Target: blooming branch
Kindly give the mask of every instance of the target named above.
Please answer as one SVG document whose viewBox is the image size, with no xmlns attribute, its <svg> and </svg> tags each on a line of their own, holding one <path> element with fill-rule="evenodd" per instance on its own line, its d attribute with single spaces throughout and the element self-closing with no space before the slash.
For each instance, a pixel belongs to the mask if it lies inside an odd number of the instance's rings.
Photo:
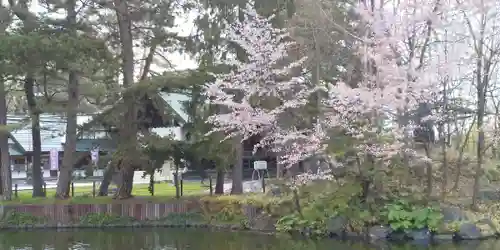
<svg viewBox="0 0 500 250">
<path fill-rule="evenodd" d="M 438 60 L 428 60 L 425 50 L 417 56 L 415 52 L 405 53 L 404 40 L 418 32 L 425 36 L 428 28 L 439 26 L 438 11 L 441 6 L 435 2 L 421 0 L 416 3 L 403 3 L 389 8 L 382 6 L 372 9 L 360 4 L 358 9 L 366 35 L 359 47 L 359 55 L 365 66 L 362 80 L 352 87 L 342 82 L 330 83 L 321 82 L 319 86 L 311 86 L 302 75 L 290 75 L 290 69 L 302 66 L 305 58 L 301 58 L 291 63 L 285 63 L 289 58 L 288 51 L 293 44 L 288 38 L 286 30 L 273 28 L 269 18 L 260 17 L 251 7 L 246 8 L 246 20 L 231 25 L 227 38 L 245 51 L 248 56 L 247 60 L 239 61 L 234 59 L 223 61 L 234 69 L 230 73 L 214 75 L 216 80 L 207 87 L 206 93 L 212 104 L 222 107 L 221 112 L 208 118 L 215 127 L 214 131 L 222 131 L 229 137 L 240 136 L 244 139 L 256 134 L 265 136 L 256 147 L 266 146 L 282 153 L 280 159 L 290 165 L 322 152 L 328 147 L 329 135 L 332 130 L 342 131 L 349 136 L 363 143 L 357 150 L 382 159 L 387 159 L 404 150 L 405 127 L 395 129 L 394 114 L 415 109 L 423 102 L 431 102 L 438 90 L 439 74 L 443 72 L 442 62 Z M 311 100 L 315 100 L 315 106 L 321 112 L 309 125 L 297 123 L 306 105 L 311 104 Z M 373 137 L 378 138 L 385 137 L 394 139 L 390 143 L 374 140 Z M 325 94 L 327 98 L 319 98 L 318 91 Z"/>
</svg>

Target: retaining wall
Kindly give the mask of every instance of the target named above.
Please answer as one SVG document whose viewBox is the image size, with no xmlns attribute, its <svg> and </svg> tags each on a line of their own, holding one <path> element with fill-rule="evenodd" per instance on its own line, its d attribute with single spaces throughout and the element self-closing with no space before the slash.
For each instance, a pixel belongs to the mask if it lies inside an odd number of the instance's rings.
<svg viewBox="0 0 500 250">
<path fill-rule="evenodd" d="M 14 211 L 31 214 L 35 216 L 45 217 L 50 223 L 62 223 L 64 224 L 78 221 L 80 217 L 84 216 L 91 213 L 105 213 L 120 216 L 132 217 L 138 220 L 151 220 L 163 218 L 170 213 L 185 213 L 191 211 L 197 207 L 191 203 L 178 201 L 180 202 L 174 202 L 159 204 L 150 203 L 136 204 L 82 204 L 60 205 L 14 205 L 0 206 L 0 213 L 6 214 L 10 211 Z"/>
</svg>

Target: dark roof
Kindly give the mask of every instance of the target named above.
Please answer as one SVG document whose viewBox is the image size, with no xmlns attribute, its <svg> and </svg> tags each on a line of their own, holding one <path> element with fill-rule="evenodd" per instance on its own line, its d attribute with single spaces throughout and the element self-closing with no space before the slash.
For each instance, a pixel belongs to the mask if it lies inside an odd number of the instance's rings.
<svg viewBox="0 0 500 250">
<path fill-rule="evenodd" d="M 151 101 L 155 108 L 159 110 L 161 116 L 165 119 L 169 119 L 173 118 L 177 122 L 181 124 L 186 123 L 188 117 L 187 113 L 183 109 L 183 104 L 181 104 L 189 98 L 185 95 L 176 93 L 171 93 L 159 92 L 155 94 L 151 94 L 147 95 L 147 99 Z M 106 124 L 113 123 L 119 117 L 123 114 L 119 109 L 124 106 L 116 104 L 108 107 L 98 114 L 93 116 L 89 121 L 81 125 L 80 131 L 91 129 L 89 128 L 103 123 Z"/>
</svg>

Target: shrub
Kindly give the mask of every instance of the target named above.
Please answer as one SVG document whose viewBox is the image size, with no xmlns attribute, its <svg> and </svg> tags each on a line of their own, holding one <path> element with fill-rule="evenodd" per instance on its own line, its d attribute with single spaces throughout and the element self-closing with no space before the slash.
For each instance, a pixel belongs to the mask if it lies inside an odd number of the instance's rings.
<svg viewBox="0 0 500 250">
<path fill-rule="evenodd" d="M 127 225 L 131 223 L 136 222 L 136 219 L 131 217 L 125 217 L 104 213 L 90 213 L 80 217 L 80 224 L 87 225 L 93 225 L 97 226 L 108 225 Z"/>
<path fill-rule="evenodd" d="M 186 225 L 192 223 L 200 222 L 204 221 L 204 217 L 202 214 L 194 212 L 195 213 L 170 213 L 166 216 L 157 220 L 159 221 L 171 224 L 180 225 Z"/>
<path fill-rule="evenodd" d="M 32 214 L 14 211 L 11 211 L 6 214 L 7 215 L 3 218 L 2 223 L 9 225 L 14 225 L 23 226 L 40 224 L 44 224 L 47 220 L 45 217 L 41 217 L 32 215 Z"/>
<path fill-rule="evenodd" d="M 222 211 L 226 212 L 229 211 L 232 213 L 241 213 L 241 198 L 237 196 L 212 196 L 208 197 L 203 197 L 200 204 L 204 214 L 216 214 Z"/>
<path fill-rule="evenodd" d="M 273 217 L 279 217 L 281 216 L 290 214 L 295 212 L 295 207 L 293 198 L 289 196 L 285 196 L 287 197 L 277 198 L 271 198 L 267 200 L 264 206 L 265 212 Z"/>
<path fill-rule="evenodd" d="M 438 207 L 417 205 L 404 199 L 398 199 L 386 205 L 381 213 L 383 221 L 390 225 L 393 230 L 398 231 L 408 231 L 410 230 L 427 228 L 432 231 L 436 231 L 441 224 L 443 216 Z"/>
<path fill-rule="evenodd" d="M 353 232 L 361 232 L 367 225 L 372 223 L 376 220 L 369 203 L 362 202 L 359 195 L 361 191 L 360 186 L 355 183 L 347 183 L 341 186 L 336 186 L 335 183 L 320 182 L 312 184 L 301 189 L 299 193 L 299 201 L 301 208 L 301 214 L 297 213 L 293 201 L 284 199 L 280 201 L 282 205 L 280 209 L 281 216 L 276 225 L 277 230 L 288 232 L 293 231 L 305 231 L 312 236 L 324 236 L 327 231 L 327 225 L 330 220 L 339 217 L 346 218 L 345 230 Z M 288 211 L 283 208 L 287 206 L 291 208 Z"/>
</svg>

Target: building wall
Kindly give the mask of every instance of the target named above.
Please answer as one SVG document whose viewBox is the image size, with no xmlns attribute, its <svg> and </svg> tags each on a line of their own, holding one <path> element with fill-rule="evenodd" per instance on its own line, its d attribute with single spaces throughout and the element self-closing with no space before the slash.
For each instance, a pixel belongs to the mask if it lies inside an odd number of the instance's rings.
<svg viewBox="0 0 500 250">
<path fill-rule="evenodd" d="M 186 140 L 185 134 L 181 127 L 167 127 L 165 128 L 155 128 L 151 129 L 151 132 L 155 133 L 159 136 L 164 137 L 170 136 L 175 140 L 182 141 Z"/>
</svg>

